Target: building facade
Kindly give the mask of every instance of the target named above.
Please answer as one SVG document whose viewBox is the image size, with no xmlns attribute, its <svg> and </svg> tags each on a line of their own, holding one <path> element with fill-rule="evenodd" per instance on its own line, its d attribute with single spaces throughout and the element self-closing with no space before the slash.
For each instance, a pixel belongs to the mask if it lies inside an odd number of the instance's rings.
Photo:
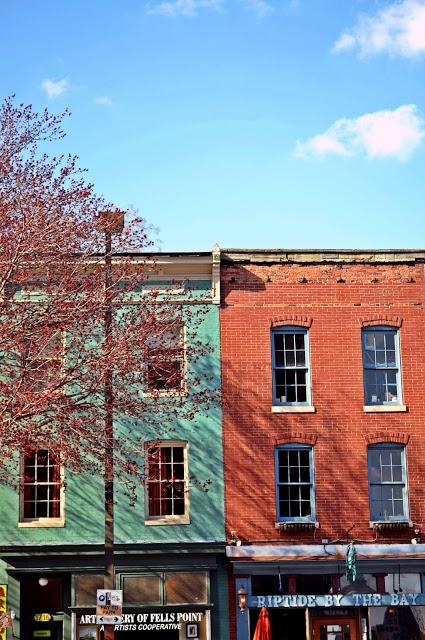
<svg viewBox="0 0 425 640">
<path fill-rule="evenodd" d="M 124 621 L 115 630 L 116 639 L 130 640 L 136 637 L 176 640 L 189 637 L 223 640 L 228 639 L 227 576 L 225 557 L 221 407 L 218 400 L 212 400 L 207 411 L 193 411 L 193 420 L 186 411 L 180 420 L 178 414 L 166 415 L 169 393 L 180 394 L 184 403 L 191 403 L 190 379 L 195 379 L 217 391 L 220 386 L 219 310 L 219 262 L 217 253 L 163 254 L 155 259 L 155 274 L 148 282 L 144 296 L 154 292 L 159 303 L 164 292 L 175 301 L 185 319 L 185 309 L 195 309 L 200 318 L 195 327 L 190 325 L 193 316 L 188 312 L 188 326 L 182 326 L 176 344 L 184 346 L 174 352 L 183 377 L 181 389 L 165 389 L 155 399 L 164 406 L 164 426 L 152 426 L 147 419 L 129 423 L 122 421 L 114 427 L 133 429 L 141 433 L 149 452 L 146 456 L 146 483 L 137 490 L 137 501 L 132 505 L 122 489 L 117 488 L 115 498 L 115 557 L 116 589 L 123 589 Z M 96 590 L 103 588 L 104 544 L 104 499 L 102 478 L 76 476 L 65 471 L 66 491 L 62 490 L 59 470 L 47 451 L 40 450 L 20 462 L 21 490 L 17 492 L 5 487 L 0 487 L 0 584 L 7 586 L 6 606 L 14 611 L 13 627 L 6 630 L 7 637 L 29 640 L 36 638 L 95 640 L 102 636 L 102 628 L 95 624 Z M 208 345 L 204 357 L 190 360 L 188 345 L 197 338 Z M 152 375 L 152 384 L 162 384 L 157 372 Z"/>
<path fill-rule="evenodd" d="M 221 332 L 226 521 L 228 544 L 231 640 L 252 640 L 261 608 L 267 607 L 273 639 L 356 640 L 418 640 L 425 637 L 425 589 L 422 578 L 425 571 L 425 407 L 423 394 L 425 367 L 425 251 L 275 251 L 221 250 Z"/>
</svg>

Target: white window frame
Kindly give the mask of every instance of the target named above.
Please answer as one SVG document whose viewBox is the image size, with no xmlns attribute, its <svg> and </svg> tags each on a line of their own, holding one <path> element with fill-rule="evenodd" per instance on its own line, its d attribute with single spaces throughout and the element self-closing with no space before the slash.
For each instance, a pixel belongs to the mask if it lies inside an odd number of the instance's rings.
<svg viewBox="0 0 425 640">
<path fill-rule="evenodd" d="M 403 405 L 403 396 L 401 368 L 400 341 L 399 330 L 397 327 L 381 325 L 373 325 L 362 328 L 362 351 L 363 373 L 364 401 L 365 407 L 387 407 Z M 368 334 L 375 333 L 386 333 L 394 333 L 395 361 L 395 367 L 381 367 L 368 365 L 366 362 L 366 338 Z M 386 372 L 391 371 L 395 372 L 396 378 L 397 396 L 397 400 L 385 400 L 382 402 L 367 402 L 366 371 L 377 371 Z"/>
<path fill-rule="evenodd" d="M 60 484 L 59 493 L 59 505 L 60 513 L 59 517 L 39 517 L 29 518 L 25 517 L 25 496 L 24 492 L 25 488 L 25 454 L 22 453 L 20 457 L 20 468 L 21 472 L 20 477 L 19 506 L 19 519 L 18 528 L 45 528 L 64 527 L 65 525 L 65 502 L 64 479 L 64 466 L 59 466 L 59 480 Z M 36 451 L 37 452 L 45 449 L 49 451 L 48 447 L 39 446 Z"/>
<path fill-rule="evenodd" d="M 146 473 L 144 487 L 144 499 L 145 525 L 163 525 L 186 524 L 190 524 L 190 510 L 189 487 L 188 459 L 189 447 L 188 441 L 182 440 L 176 440 L 161 440 L 149 442 L 145 444 L 145 463 Z M 178 447 L 183 449 L 184 479 L 184 514 L 172 515 L 159 515 L 157 516 L 149 514 L 149 473 L 148 450 L 151 448 L 166 448 L 169 447 Z"/>
<path fill-rule="evenodd" d="M 272 380 L 273 406 L 278 407 L 312 407 L 311 376 L 311 369 L 309 339 L 309 331 L 306 327 L 290 325 L 292 326 L 286 326 L 272 327 L 271 332 L 272 369 Z M 276 394 L 276 371 L 280 370 L 287 371 L 296 371 L 297 367 L 289 367 L 276 365 L 274 337 L 279 334 L 293 335 L 295 334 L 304 335 L 305 366 L 297 368 L 306 370 L 306 400 L 302 402 L 291 402 L 279 400 Z"/>
<path fill-rule="evenodd" d="M 275 484 L 276 510 L 277 522 L 299 523 L 316 523 L 316 517 L 315 483 L 314 462 L 314 446 L 297 443 L 288 443 L 283 445 L 277 445 L 275 448 Z M 291 482 L 288 474 L 288 482 L 279 482 L 279 451 L 287 451 L 288 453 L 292 451 L 301 452 L 299 451 L 308 452 L 309 458 L 309 473 L 310 477 L 309 482 Z M 282 516 L 280 512 L 279 488 L 282 486 L 293 487 L 309 486 L 310 502 L 310 507 L 311 513 L 307 516 Z"/>
<path fill-rule="evenodd" d="M 368 475 L 368 487 L 369 499 L 370 521 L 373 525 L 375 523 L 396 522 L 410 522 L 409 511 L 408 486 L 407 454 L 406 449 L 406 445 L 392 442 L 382 442 L 369 445 L 367 449 Z M 372 507 L 371 486 L 387 487 L 402 486 L 403 515 L 392 515 L 385 518 L 372 518 Z M 383 481 L 377 482 L 372 480 L 372 470 L 371 455 L 374 450 L 380 452 L 385 450 L 390 451 L 401 451 L 401 459 L 402 477 L 401 481 Z"/>
</svg>

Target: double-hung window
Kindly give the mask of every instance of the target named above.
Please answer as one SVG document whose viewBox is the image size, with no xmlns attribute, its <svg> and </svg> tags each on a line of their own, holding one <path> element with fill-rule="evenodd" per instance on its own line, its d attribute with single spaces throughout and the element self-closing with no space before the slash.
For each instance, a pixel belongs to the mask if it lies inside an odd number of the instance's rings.
<svg viewBox="0 0 425 640">
<path fill-rule="evenodd" d="M 146 377 L 147 388 L 152 392 L 179 393 L 183 391 L 185 369 L 184 336 L 183 325 L 177 323 L 169 326 L 164 325 L 164 329 L 158 328 L 157 332 L 148 338 L 147 343 L 148 350 L 147 354 Z"/>
<path fill-rule="evenodd" d="M 368 450 L 370 516 L 372 522 L 387 521 L 408 521 L 408 510 L 406 468 L 405 446 L 391 443 L 382 443 L 375 445 L 369 445 Z"/>
<path fill-rule="evenodd" d="M 275 452 L 275 467 L 276 489 L 277 515 L 278 521 L 309 522 L 314 522 L 316 518 L 315 513 L 313 450 L 311 446 L 296 444 L 289 444 L 276 447 Z"/>
<path fill-rule="evenodd" d="M 364 378 L 364 385 L 365 405 L 402 404 L 402 397 L 400 367 L 399 338 L 398 330 L 382 326 L 363 329 L 362 333 Z"/>
<path fill-rule="evenodd" d="M 21 514 L 20 521 L 24 523 L 35 523 L 48 526 L 58 524 L 63 516 L 61 469 L 57 460 L 48 449 L 39 449 L 26 454 L 23 458 L 21 482 Z"/>
<path fill-rule="evenodd" d="M 21 357 L 22 379 L 23 386 L 26 390 L 37 393 L 40 393 L 53 388 L 59 383 L 62 373 L 64 353 L 64 336 L 63 331 L 57 330 L 42 332 L 35 331 L 24 340 Z"/>
<path fill-rule="evenodd" d="M 146 518 L 147 523 L 185 523 L 189 520 L 188 474 L 187 443 L 180 441 L 160 441 L 147 448 L 147 475 L 145 484 Z"/>
<path fill-rule="evenodd" d="M 309 365 L 308 333 L 305 328 L 290 326 L 272 330 L 272 354 L 273 376 L 273 405 L 311 405 Z"/>
</svg>

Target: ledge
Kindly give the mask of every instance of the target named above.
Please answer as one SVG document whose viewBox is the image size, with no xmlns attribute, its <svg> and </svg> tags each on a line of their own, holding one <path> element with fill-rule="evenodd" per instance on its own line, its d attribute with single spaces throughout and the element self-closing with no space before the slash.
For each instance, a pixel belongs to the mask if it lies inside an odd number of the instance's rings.
<svg viewBox="0 0 425 640">
<path fill-rule="evenodd" d="M 363 408 L 364 412 L 368 413 L 391 412 L 407 412 L 407 406 L 405 405 L 396 404 L 392 405 L 391 403 L 386 405 L 365 405 Z"/>
<path fill-rule="evenodd" d="M 279 530 L 297 532 L 302 532 L 311 531 L 316 529 L 320 527 L 319 522 L 313 521 L 281 521 L 279 522 L 275 522 L 275 529 Z"/>
<path fill-rule="evenodd" d="M 404 530 L 409 528 L 413 528 L 413 522 L 406 520 L 402 520 L 398 521 L 370 521 L 370 528 L 377 530 L 386 531 L 395 531 Z"/>
<path fill-rule="evenodd" d="M 314 406 L 308 405 L 305 406 L 301 405 L 296 406 L 284 405 L 273 405 L 271 409 L 271 413 L 315 413 L 316 410 Z"/>
<path fill-rule="evenodd" d="M 18 523 L 18 528 L 63 528 L 65 525 L 64 518 L 43 518 L 45 519 L 23 521 Z"/>
<path fill-rule="evenodd" d="M 187 525 L 191 523 L 189 516 L 183 516 L 181 517 L 169 517 L 171 518 L 163 517 L 159 517 L 155 519 L 145 519 L 144 524 L 145 526 L 174 525 Z"/>
</svg>

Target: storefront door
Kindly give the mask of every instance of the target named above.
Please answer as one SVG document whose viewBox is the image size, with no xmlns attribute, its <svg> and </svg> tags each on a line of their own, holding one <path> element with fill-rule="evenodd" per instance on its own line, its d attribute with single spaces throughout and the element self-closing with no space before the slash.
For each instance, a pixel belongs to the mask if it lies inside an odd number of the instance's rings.
<svg viewBox="0 0 425 640">
<path fill-rule="evenodd" d="M 358 640 L 358 624 L 356 618 L 333 618 L 328 617 L 324 618 L 318 618 L 314 620 L 313 627 L 313 640 Z"/>
</svg>

